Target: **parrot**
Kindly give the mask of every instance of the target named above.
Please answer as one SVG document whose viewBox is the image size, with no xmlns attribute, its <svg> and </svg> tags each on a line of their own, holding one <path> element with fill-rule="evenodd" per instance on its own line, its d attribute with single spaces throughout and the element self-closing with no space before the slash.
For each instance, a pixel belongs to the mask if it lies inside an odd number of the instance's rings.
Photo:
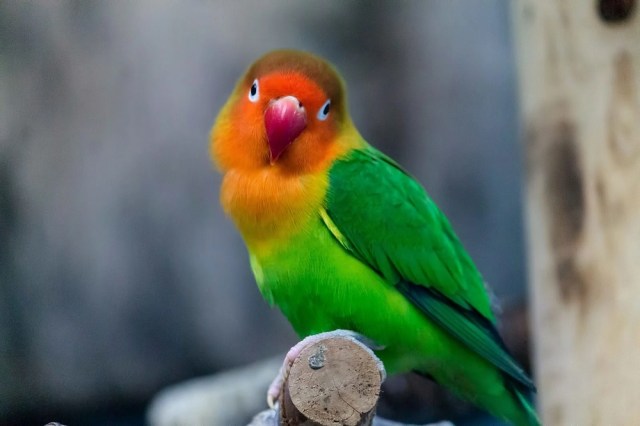
<svg viewBox="0 0 640 426">
<path fill-rule="evenodd" d="M 352 331 L 376 343 L 374 350 L 389 374 L 413 372 L 423 375 L 494 416 L 516 425 L 540 425 L 531 397 L 535 390 L 534 384 L 510 354 L 498 333 L 490 299 L 484 280 L 444 214 L 418 182 L 395 161 L 368 143 L 354 125 L 348 110 L 345 83 L 334 66 L 317 55 L 303 51 L 283 49 L 268 52 L 255 61 L 240 78 L 218 114 L 210 133 L 210 154 L 222 177 L 219 202 L 242 235 L 258 289 L 269 304 L 277 306 L 301 338 L 340 329 Z"/>
</svg>

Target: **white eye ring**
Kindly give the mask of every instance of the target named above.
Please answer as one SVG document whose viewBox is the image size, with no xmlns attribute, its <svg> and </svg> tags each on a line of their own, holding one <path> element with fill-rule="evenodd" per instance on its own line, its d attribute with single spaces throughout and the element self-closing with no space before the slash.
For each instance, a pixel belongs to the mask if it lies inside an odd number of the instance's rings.
<svg viewBox="0 0 640 426">
<path fill-rule="evenodd" d="M 331 101 L 329 98 L 322 106 L 319 110 L 317 114 L 317 119 L 321 121 L 322 121 L 326 120 L 328 116 L 330 111 Z"/>
<path fill-rule="evenodd" d="M 259 80 L 255 79 L 249 91 L 248 98 L 251 102 L 257 102 L 259 98 L 259 90 L 258 81 Z"/>
</svg>

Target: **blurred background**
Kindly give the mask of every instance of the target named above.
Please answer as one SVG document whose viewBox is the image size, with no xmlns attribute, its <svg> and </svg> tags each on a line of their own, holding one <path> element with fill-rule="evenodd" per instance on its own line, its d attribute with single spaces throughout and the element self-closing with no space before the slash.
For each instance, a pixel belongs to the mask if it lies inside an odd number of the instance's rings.
<svg viewBox="0 0 640 426">
<path fill-rule="evenodd" d="M 450 219 L 505 311 L 522 320 L 521 307 L 525 296 L 521 204 L 521 158 L 518 136 L 513 49 L 509 25 L 508 1 L 322 1 L 151 1 L 121 2 L 0 0 L 0 425 L 42 424 L 54 420 L 73 425 L 144 424 L 144 410 L 154 394 L 167 385 L 226 369 L 286 351 L 297 340 L 285 319 L 262 300 L 252 278 L 242 241 L 217 203 L 220 178 L 208 160 L 208 132 L 217 113 L 244 69 L 258 56 L 271 49 L 285 47 L 305 49 L 324 56 L 338 67 L 349 86 L 350 110 L 360 131 L 372 144 L 395 158 L 420 180 Z M 466 416 L 459 424 L 474 424 L 474 411 L 433 387 L 422 379 L 402 378 L 391 380 L 380 410 L 392 416 L 400 405 L 407 421 L 456 418 L 449 409 Z M 523 326 L 506 337 L 521 359 L 527 355 Z"/>
</svg>

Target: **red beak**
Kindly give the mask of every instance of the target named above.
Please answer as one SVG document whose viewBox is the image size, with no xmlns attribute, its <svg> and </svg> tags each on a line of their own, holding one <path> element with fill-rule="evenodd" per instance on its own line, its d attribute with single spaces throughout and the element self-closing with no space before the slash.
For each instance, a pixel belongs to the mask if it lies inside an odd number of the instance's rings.
<svg viewBox="0 0 640 426">
<path fill-rule="evenodd" d="M 277 160 L 284 151 L 300 134 L 306 127 L 307 123 L 305 110 L 301 103 L 294 96 L 286 96 L 272 101 L 268 106 L 264 115 L 264 120 L 270 152 L 270 160 L 272 164 Z"/>
</svg>

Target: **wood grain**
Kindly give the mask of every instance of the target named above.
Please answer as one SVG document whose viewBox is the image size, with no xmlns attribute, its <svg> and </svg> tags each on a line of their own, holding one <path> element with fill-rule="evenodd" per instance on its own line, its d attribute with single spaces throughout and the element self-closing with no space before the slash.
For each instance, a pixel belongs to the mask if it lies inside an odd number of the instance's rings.
<svg viewBox="0 0 640 426">
<path fill-rule="evenodd" d="M 516 39 L 527 170 L 526 191 L 532 322 L 535 352 L 534 362 L 544 425 L 640 425 L 640 253 L 640 21 L 632 9 L 613 24 L 610 12 L 602 12 L 604 1 L 561 0 L 555 1 L 520 0 L 513 5 L 513 16 Z"/>
<path fill-rule="evenodd" d="M 363 426 L 370 425 L 374 415 L 382 380 L 379 365 L 372 353 L 359 343 L 346 338 L 328 338 L 305 348 L 294 362 L 287 377 L 281 398 L 281 424 L 289 426 L 310 425 L 334 425 Z"/>
</svg>

